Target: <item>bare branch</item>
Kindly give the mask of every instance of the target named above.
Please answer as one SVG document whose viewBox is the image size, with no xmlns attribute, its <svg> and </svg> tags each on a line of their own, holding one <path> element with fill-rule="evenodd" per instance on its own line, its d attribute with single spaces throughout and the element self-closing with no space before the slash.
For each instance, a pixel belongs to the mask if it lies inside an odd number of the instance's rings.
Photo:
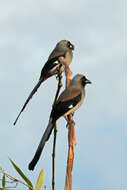
<svg viewBox="0 0 127 190">
<path fill-rule="evenodd" d="M 74 122 L 68 122 L 69 123 L 68 130 L 68 154 L 67 163 L 66 174 L 66 178 L 64 190 L 72 190 L 72 172 L 73 168 L 74 156 L 74 148 L 76 144 L 75 130 L 74 126 Z M 69 67 L 68 67 L 66 71 L 66 89 L 70 83 L 70 79 L 72 72 Z M 68 117 L 68 119 L 69 121 L 73 121 L 73 117 L 71 113 Z"/>
<path fill-rule="evenodd" d="M 55 190 L 55 161 L 56 149 L 56 145 L 57 131 L 57 123 L 55 123 L 54 132 L 53 146 L 52 159 L 52 190 Z M 54 101 L 53 106 L 55 104 L 58 98 L 60 91 L 60 90 L 62 86 L 62 73 L 63 72 L 59 71 L 58 78 L 58 85 Z M 61 70 L 61 67 L 60 68 Z"/>
</svg>

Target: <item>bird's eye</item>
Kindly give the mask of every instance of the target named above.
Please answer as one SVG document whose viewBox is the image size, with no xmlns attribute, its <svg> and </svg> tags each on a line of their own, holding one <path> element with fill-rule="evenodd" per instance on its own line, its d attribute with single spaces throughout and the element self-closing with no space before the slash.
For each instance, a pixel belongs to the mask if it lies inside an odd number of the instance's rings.
<svg viewBox="0 0 127 190">
<path fill-rule="evenodd" d="M 86 81 L 86 77 L 84 76 L 81 78 L 82 84 L 84 86 Z"/>
<path fill-rule="evenodd" d="M 85 86 L 86 84 L 90 84 L 93 83 L 89 80 L 84 76 L 83 76 L 81 80 L 82 81 L 82 85 Z"/>
<path fill-rule="evenodd" d="M 69 49 L 72 49 L 73 51 L 74 47 L 70 42 L 69 40 L 67 44 L 67 45 Z"/>
<path fill-rule="evenodd" d="M 67 46 L 70 48 L 70 42 L 68 40 Z"/>
<path fill-rule="evenodd" d="M 86 79 L 85 75 L 84 77 L 83 75 L 82 80 L 85 81 Z"/>
</svg>

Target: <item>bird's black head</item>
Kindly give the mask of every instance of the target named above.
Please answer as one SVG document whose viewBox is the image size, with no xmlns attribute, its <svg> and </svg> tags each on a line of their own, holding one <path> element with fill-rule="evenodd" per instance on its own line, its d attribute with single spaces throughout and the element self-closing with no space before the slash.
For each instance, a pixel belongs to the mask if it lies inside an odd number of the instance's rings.
<svg viewBox="0 0 127 190">
<path fill-rule="evenodd" d="M 70 43 L 72 42 L 68 41 L 67 43 L 67 47 L 72 50 L 74 50 L 74 45 Z"/>
<path fill-rule="evenodd" d="M 93 83 L 84 76 L 81 78 L 81 80 L 83 87 L 87 84 L 90 84 Z"/>
</svg>

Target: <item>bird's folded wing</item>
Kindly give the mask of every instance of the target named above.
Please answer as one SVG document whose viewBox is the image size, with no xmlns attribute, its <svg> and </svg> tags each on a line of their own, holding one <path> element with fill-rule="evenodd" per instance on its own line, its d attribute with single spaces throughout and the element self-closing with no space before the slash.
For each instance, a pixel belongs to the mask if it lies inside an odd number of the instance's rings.
<svg viewBox="0 0 127 190">
<path fill-rule="evenodd" d="M 80 94 L 81 94 L 81 90 L 77 88 L 78 89 L 74 88 L 69 88 L 65 90 L 64 90 L 58 99 L 57 103 L 58 102 L 60 101 L 63 102 L 69 100 L 70 100 L 76 97 Z"/>
<path fill-rule="evenodd" d="M 81 100 L 82 95 L 80 90 L 73 89 L 67 90 L 69 91 L 65 90 L 61 95 L 56 104 L 55 104 L 51 114 L 51 117 L 55 118 L 56 120 L 60 117 L 65 114 L 69 111 L 74 109 L 75 105 L 76 107 L 77 105 Z"/>
<path fill-rule="evenodd" d="M 62 55 L 62 53 L 58 56 L 54 57 L 51 59 L 50 59 L 47 61 L 42 69 L 40 77 L 41 80 L 42 76 L 45 76 L 43 75 L 47 74 L 48 71 L 52 70 L 52 68 L 56 66 L 56 65 L 60 63 L 59 58 L 60 57 L 65 57 L 65 56 L 64 52 Z"/>
</svg>

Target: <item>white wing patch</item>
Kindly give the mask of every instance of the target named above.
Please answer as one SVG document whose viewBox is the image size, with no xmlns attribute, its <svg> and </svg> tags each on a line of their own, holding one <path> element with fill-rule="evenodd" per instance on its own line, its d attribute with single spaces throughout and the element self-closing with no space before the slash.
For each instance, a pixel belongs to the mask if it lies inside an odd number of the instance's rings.
<svg viewBox="0 0 127 190">
<path fill-rule="evenodd" d="M 67 108 L 71 108 L 69 109 L 73 108 L 73 105 L 71 105 Z"/>
<path fill-rule="evenodd" d="M 52 64 L 59 64 L 59 61 L 57 60 Z"/>
</svg>

